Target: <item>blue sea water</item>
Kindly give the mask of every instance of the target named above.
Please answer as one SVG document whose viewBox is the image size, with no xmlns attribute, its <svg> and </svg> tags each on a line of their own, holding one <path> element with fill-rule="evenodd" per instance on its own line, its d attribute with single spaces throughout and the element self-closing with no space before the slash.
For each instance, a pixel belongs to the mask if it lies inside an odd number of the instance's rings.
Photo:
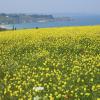
<svg viewBox="0 0 100 100">
<path fill-rule="evenodd" d="M 47 22 L 37 22 L 29 23 L 17 24 L 7 25 L 8 28 L 13 28 L 14 25 L 17 29 L 29 28 L 33 28 L 37 27 L 42 28 L 52 27 L 56 27 L 71 26 L 80 26 L 95 25 L 100 25 L 100 16 L 73 16 L 73 19 L 75 20 L 69 21 L 61 21 Z"/>
</svg>

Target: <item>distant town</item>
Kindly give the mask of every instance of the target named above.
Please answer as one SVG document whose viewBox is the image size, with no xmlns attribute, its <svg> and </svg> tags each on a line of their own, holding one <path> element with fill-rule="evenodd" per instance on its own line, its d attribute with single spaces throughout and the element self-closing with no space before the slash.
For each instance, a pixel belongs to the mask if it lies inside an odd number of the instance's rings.
<svg viewBox="0 0 100 100">
<path fill-rule="evenodd" d="M 0 16 L 0 25 L 14 24 L 26 23 L 37 22 L 44 22 L 57 21 L 69 21 L 73 19 L 69 17 L 62 17 L 56 18 L 52 15 L 44 15 L 32 14 L 28 15 L 30 14 L 11 14 L 1 13 Z"/>
<path fill-rule="evenodd" d="M 0 13 L 0 31 L 4 30 L 8 30 L 8 27 L 7 29 L 6 25 L 13 24 L 18 24 L 29 23 L 36 22 L 40 23 L 47 22 L 62 21 L 70 21 L 74 20 L 70 17 L 55 17 L 52 15 L 48 15 L 34 14 L 12 14 Z M 14 29 L 17 27 L 13 28 L 15 27 L 12 28 Z"/>
</svg>

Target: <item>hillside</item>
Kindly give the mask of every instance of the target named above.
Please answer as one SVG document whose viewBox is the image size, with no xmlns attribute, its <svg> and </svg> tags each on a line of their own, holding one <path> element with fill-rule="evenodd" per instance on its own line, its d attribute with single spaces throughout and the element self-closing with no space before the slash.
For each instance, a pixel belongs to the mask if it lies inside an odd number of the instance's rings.
<svg viewBox="0 0 100 100">
<path fill-rule="evenodd" d="M 53 17 L 53 15 L 44 15 L 32 14 L 28 15 L 30 14 L 9 14 L 1 13 L 0 16 L 0 22 L 1 26 L 3 24 L 17 24 L 26 23 L 39 22 L 45 22 L 58 21 L 71 21 L 74 20 L 70 17 Z"/>
<path fill-rule="evenodd" d="M 3 13 L 1 14 L 0 15 L 0 24 L 13 24 L 26 23 L 36 22 L 41 21 L 50 21 L 54 19 L 52 15 L 44 15 L 30 14 L 32 15 L 24 14 L 7 14 Z"/>
<path fill-rule="evenodd" d="M 85 26 L 83 27 L 72 27 L 50 28 L 28 29 L 23 30 L 9 31 L 0 32 L 0 99 L 3 100 L 58 100 L 99 100 L 100 96 L 99 94 L 100 82 L 99 78 L 100 74 L 100 26 Z"/>
</svg>

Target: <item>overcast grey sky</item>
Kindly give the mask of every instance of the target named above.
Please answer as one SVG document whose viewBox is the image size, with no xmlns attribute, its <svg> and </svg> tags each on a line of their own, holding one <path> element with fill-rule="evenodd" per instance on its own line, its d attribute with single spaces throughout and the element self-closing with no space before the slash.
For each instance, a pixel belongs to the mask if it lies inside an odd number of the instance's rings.
<svg viewBox="0 0 100 100">
<path fill-rule="evenodd" d="M 0 0 L 0 13 L 4 13 L 2 12 L 7 13 L 81 13 L 96 14 L 100 14 L 100 0 Z"/>
</svg>

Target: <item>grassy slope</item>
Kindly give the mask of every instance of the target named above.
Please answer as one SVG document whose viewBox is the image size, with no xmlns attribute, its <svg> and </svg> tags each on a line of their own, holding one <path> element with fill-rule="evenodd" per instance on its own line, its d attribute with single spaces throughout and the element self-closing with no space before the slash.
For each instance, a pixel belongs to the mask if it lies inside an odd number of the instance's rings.
<svg viewBox="0 0 100 100">
<path fill-rule="evenodd" d="M 44 98 L 46 98 L 46 100 L 54 98 L 58 100 L 68 99 L 71 100 L 80 98 L 82 100 L 94 100 L 99 97 L 99 92 L 98 88 L 100 87 L 100 83 L 99 79 L 100 71 L 99 69 L 100 65 L 100 26 L 86 26 L 82 27 L 72 27 L 54 28 L 34 29 L 22 30 L 12 31 L 0 32 L 0 97 L 3 99 L 17 100 L 19 98 L 24 98 L 23 100 L 30 98 L 33 98 L 37 96 Z M 44 90 L 35 91 L 34 87 L 44 87 Z"/>
</svg>

